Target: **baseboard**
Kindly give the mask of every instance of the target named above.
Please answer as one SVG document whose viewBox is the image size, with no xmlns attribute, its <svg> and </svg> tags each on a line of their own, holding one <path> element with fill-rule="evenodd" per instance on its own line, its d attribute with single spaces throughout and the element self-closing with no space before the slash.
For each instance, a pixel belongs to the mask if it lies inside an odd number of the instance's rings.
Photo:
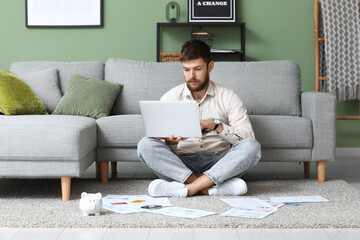
<svg viewBox="0 0 360 240">
<path fill-rule="evenodd" d="M 336 148 L 336 157 L 355 157 L 355 158 L 360 156 L 360 148 L 346 147 L 340 147 Z"/>
</svg>

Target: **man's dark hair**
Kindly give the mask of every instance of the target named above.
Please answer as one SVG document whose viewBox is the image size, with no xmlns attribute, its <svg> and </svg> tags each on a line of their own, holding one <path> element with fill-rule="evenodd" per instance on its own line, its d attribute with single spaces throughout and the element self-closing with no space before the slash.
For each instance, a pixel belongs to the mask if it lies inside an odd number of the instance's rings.
<svg viewBox="0 0 360 240">
<path fill-rule="evenodd" d="M 210 49 L 208 45 L 204 42 L 200 40 L 196 39 L 192 39 L 194 40 L 189 40 L 184 43 L 181 49 L 180 60 L 182 62 L 192 60 L 199 58 L 202 58 L 207 64 L 208 65 L 210 63 L 211 59 Z"/>
</svg>

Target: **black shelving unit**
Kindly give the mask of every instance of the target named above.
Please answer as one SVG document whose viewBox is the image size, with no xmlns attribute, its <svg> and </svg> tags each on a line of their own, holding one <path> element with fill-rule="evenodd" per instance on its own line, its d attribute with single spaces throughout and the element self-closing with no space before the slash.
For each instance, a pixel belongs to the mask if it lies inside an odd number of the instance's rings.
<svg viewBox="0 0 360 240">
<path fill-rule="evenodd" d="M 194 27 L 236 27 L 240 28 L 240 50 L 237 50 L 231 53 L 211 53 L 214 54 L 239 54 L 240 56 L 240 61 L 244 61 L 246 60 L 245 51 L 245 24 L 244 22 L 234 23 L 211 23 L 205 22 L 207 23 L 193 22 L 195 23 L 189 22 L 185 22 L 183 23 L 157 23 L 157 37 L 156 58 L 157 62 L 160 62 L 161 38 L 161 28 L 166 27 L 189 27 L 190 32 L 189 33 L 190 38 L 188 39 L 193 39 L 194 37 L 193 33 L 194 31 Z"/>
</svg>

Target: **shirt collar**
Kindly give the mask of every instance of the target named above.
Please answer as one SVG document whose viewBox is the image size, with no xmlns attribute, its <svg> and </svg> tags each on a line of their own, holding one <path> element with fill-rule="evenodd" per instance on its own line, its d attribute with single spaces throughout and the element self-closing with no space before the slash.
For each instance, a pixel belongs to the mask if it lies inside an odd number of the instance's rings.
<svg viewBox="0 0 360 240">
<path fill-rule="evenodd" d="M 210 83 L 206 93 L 205 94 L 205 98 L 206 96 L 207 95 L 214 96 L 215 94 L 214 84 L 210 79 Z M 191 93 L 187 86 L 186 82 L 185 85 L 185 87 L 183 91 L 183 93 L 184 95 L 189 97 L 192 98 L 193 98 Z"/>
</svg>

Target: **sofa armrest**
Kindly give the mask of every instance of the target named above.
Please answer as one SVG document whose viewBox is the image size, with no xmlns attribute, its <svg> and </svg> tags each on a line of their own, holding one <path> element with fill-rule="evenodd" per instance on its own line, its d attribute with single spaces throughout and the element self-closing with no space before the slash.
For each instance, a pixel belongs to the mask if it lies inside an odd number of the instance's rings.
<svg viewBox="0 0 360 240">
<path fill-rule="evenodd" d="M 335 157 L 336 145 L 336 98 L 333 94 L 321 92 L 301 92 L 301 101 L 302 117 L 308 118 L 312 121 L 313 133 L 313 138 L 312 161 L 334 161 Z"/>
</svg>

